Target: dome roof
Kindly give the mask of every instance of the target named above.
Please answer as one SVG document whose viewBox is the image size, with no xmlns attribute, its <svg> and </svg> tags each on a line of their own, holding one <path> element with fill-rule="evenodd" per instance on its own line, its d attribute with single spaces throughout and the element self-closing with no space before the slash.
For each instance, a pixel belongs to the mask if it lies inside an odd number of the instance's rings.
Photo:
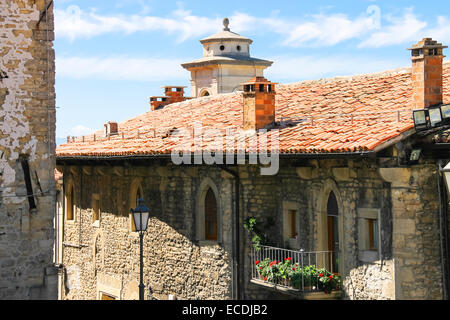
<svg viewBox="0 0 450 320">
<path fill-rule="evenodd" d="M 220 32 L 210 36 L 199 41 L 203 44 L 211 42 L 226 41 L 235 41 L 246 42 L 250 44 L 253 42 L 251 39 L 245 37 L 233 32 L 228 28 L 229 22 L 229 21 L 226 17 L 223 22 L 224 26 L 223 30 Z"/>
</svg>

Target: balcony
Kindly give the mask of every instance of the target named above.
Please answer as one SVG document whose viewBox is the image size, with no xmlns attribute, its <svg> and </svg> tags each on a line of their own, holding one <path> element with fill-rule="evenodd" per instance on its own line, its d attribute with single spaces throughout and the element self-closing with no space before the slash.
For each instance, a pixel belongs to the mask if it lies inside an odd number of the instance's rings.
<svg viewBox="0 0 450 320">
<path fill-rule="evenodd" d="M 266 246 L 260 246 L 259 250 L 252 248 L 251 252 L 251 257 L 253 265 L 252 269 L 251 282 L 256 285 L 285 294 L 292 295 L 302 299 L 313 300 L 328 299 L 339 299 L 341 296 L 341 280 L 338 270 L 339 260 L 338 253 L 330 251 L 316 251 L 306 252 L 302 250 L 297 251 L 274 247 Z"/>
</svg>

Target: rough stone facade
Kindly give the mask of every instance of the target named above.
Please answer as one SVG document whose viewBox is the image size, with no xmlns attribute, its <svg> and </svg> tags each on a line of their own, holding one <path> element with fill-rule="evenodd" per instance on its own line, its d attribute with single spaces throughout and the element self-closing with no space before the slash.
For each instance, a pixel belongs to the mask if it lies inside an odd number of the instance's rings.
<svg viewBox="0 0 450 320">
<path fill-rule="evenodd" d="M 119 299 L 137 298 L 139 275 L 138 236 L 130 228 L 129 208 L 131 191 L 137 180 L 141 185 L 143 197 L 151 211 L 151 219 L 144 240 L 144 280 L 147 298 L 167 299 L 169 295 L 175 295 L 180 299 L 233 299 L 237 285 L 233 284 L 233 218 L 235 214 L 235 178 L 220 168 L 212 166 L 182 167 L 149 160 L 147 164 L 129 163 L 108 166 L 92 163 L 60 161 L 65 186 L 73 182 L 80 193 L 75 196 L 78 202 L 75 220 L 64 223 L 64 260 L 65 271 L 64 299 L 99 299 L 102 292 Z M 375 157 L 362 159 L 282 160 L 279 173 L 274 176 L 261 176 L 257 166 L 244 165 L 229 168 L 238 172 L 240 183 L 240 226 L 246 217 L 254 216 L 262 224 L 267 222 L 272 226 L 265 230 L 274 246 L 286 247 L 283 235 L 283 207 L 288 203 L 299 212 L 299 233 L 297 247 L 307 250 L 326 250 L 326 204 L 331 190 L 336 194 L 339 210 L 340 273 L 343 277 L 343 299 L 442 299 L 442 279 L 439 236 L 438 196 L 436 182 L 436 166 L 424 163 L 408 167 L 388 166 Z M 214 186 L 219 206 L 219 242 L 197 241 L 196 233 L 202 193 L 207 186 Z M 291 297 L 271 291 L 250 282 L 254 262 L 251 258 L 251 246 L 249 234 L 241 227 L 240 231 L 241 277 L 240 287 L 246 299 L 286 299 Z M 363 244 L 364 234 L 360 220 L 375 213 L 379 222 L 380 235 L 379 248 L 375 251 L 365 251 Z M 93 226 L 91 200 L 94 193 L 100 194 L 101 217 L 98 226 Z"/>
<path fill-rule="evenodd" d="M 55 102 L 54 79 L 55 75 L 53 41 L 53 8 L 49 1 L 39 0 L 1 0 L 0 5 L 0 37 L 1 41 L 0 54 L 0 166 L 0 299 L 57 299 L 57 276 L 52 262 L 53 248 L 53 221 L 55 206 L 55 182 L 54 178 L 55 158 Z"/>
</svg>

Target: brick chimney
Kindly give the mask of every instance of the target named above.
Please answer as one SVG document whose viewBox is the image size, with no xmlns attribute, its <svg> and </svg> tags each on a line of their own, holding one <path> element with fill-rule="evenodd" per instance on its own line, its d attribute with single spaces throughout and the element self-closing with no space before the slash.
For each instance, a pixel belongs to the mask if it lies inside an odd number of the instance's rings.
<svg viewBox="0 0 450 320">
<path fill-rule="evenodd" d="M 254 77 L 249 82 L 242 84 L 244 89 L 243 96 L 243 130 L 258 130 L 274 124 L 275 120 L 275 84 L 262 77 Z"/>
<path fill-rule="evenodd" d="M 105 131 L 105 137 L 108 137 L 114 135 L 118 135 L 118 126 L 117 122 L 111 122 L 111 121 L 105 124 L 104 123 Z"/>
<path fill-rule="evenodd" d="M 150 97 L 150 102 L 151 110 L 153 111 L 155 110 L 164 108 L 166 105 L 178 102 L 181 102 L 187 99 L 184 95 L 184 90 L 185 86 L 163 86 L 164 90 L 165 96 L 154 96 Z"/>
<path fill-rule="evenodd" d="M 165 95 L 168 99 L 170 104 L 171 103 L 182 102 L 184 99 L 184 88 L 187 88 L 184 86 L 165 86 L 163 87 L 165 90 Z"/>
<path fill-rule="evenodd" d="M 412 51 L 412 73 L 413 99 L 414 109 L 422 109 L 442 103 L 443 99 L 443 82 L 442 78 L 443 68 L 443 49 L 447 47 L 430 38 L 425 38 L 407 50 Z"/>
<path fill-rule="evenodd" d="M 150 101 L 151 111 L 158 110 L 156 109 L 161 109 L 165 106 L 170 103 L 168 97 L 164 96 L 152 96 L 151 98 L 150 96 Z"/>
</svg>

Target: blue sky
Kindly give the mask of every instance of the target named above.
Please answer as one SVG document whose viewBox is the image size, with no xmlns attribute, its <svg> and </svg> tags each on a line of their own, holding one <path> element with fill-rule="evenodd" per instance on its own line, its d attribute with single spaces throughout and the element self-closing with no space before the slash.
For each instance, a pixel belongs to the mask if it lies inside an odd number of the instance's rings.
<svg viewBox="0 0 450 320">
<path fill-rule="evenodd" d="M 448 1 L 382 1 L 378 0 L 342 1 L 252 1 L 215 1 L 97 0 L 55 0 L 55 29 L 57 116 L 57 138 L 87 134 L 99 129 L 108 121 L 123 121 L 149 111 L 148 96 L 162 95 L 161 85 L 189 85 L 190 73 L 179 65 L 198 58 L 203 54 L 200 39 L 220 31 L 224 17 L 229 17 L 231 30 L 252 39 L 251 53 L 253 57 L 275 61 L 273 66 L 266 70 L 265 77 L 272 81 L 283 83 L 337 76 L 375 72 L 410 66 L 408 47 L 424 37 L 431 37 L 446 45 L 450 44 L 450 6 Z"/>
</svg>

